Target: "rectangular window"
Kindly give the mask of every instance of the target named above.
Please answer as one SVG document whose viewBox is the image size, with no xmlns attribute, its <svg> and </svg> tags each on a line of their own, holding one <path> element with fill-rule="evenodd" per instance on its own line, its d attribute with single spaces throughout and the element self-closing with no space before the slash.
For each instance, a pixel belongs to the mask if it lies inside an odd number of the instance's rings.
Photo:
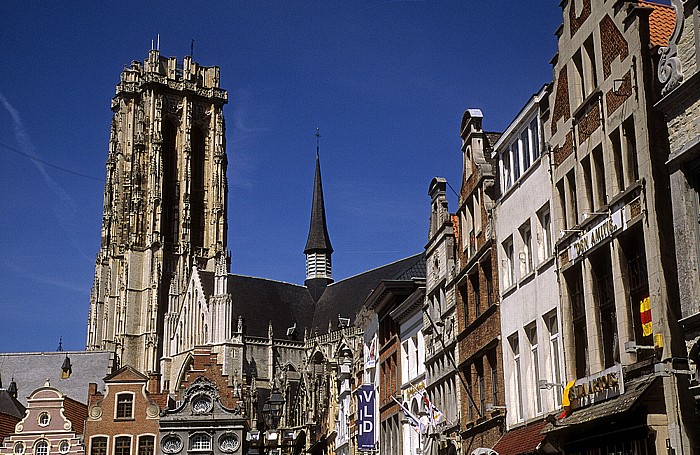
<svg viewBox="0 0 700 455">
<path fill-rule="evenodd" d="M 498 405 L 498 373 L 497 356 L 495 348 L 488 353 L 488 361 L 491 374 L 491 401 L 494 405 Z"/>
<path fill-rule="evenodd" d="M 594 203 L 593 184 L 593 180 L 591 166 L 590 155 L 581 159 L 581 166 L 583 177 L 585 200 L 585 205 L 584 210 L 587 212 L 586 215 L 590 215 L 590 213 L 594 211 Z"/>
<path fill-rule="evenodd" d="M 531 147 L 532 151 L 533 161 L 538 159 L 540 155 L 539 130 L 538 132 L 538 119 L 536 118 L 531 121 L 529 128 L 531 141 Z"/>
<path fill-rule="evenodd" d="M 523 165 L 523 173 L 529 168 L 531 164 L 531 160 L 529 138 L 529 133 L 527 127 L 520 135 L 520 140 L 522 157 Z"/>
<path fill-rule="evenodd" d="M 556 407 L 561 407 L 562 405 L 563 380 L 560 365 L 560 342 L 558 326 L 558 322 L 556 310 L 546 316 L 545 319 L 550 338 L 550 355 L 552 375 L 552 381 L 554 384 L 561 385 L 561 387 L 553 386 L 554 400 Z"/>
<path fill-rule="evenodd" d="M 485 291 L 487 302 L 486 301 L 487 308 L 494 304 L 493 293 L 492 270 L 490 262 L 485 262 L 482 267 L 482 271 L 486 287 Z"/>
<path fill-rule="evenodd" d="M 521 171 L 518 141 L 517 140 L 510 146 L 512 160 L 513 176 L 513 183 L 519 179 Z"/>
<path fill-rule="evenodd" d="M 464 375 L 466 380 L 467 385 L 468 395 L 473 397 L 472 391 L 473 391 L 472 383 L 471 370 L 471 366 L 467 366 L 464 371 Z M 473 404 L 471 399 L 467 399 L 468 415 L 468 420 L 473 422 L 474 418 L 474 411 Z"/>
<path fill-rule="evenodd" d="M 154 436 L 140 436 L 138 442 L 138 455 L 154 455 Z"/>
<path fill-rule="evenodd" d="M 594 279 L 594 288 L 600 317 L 602 344 L 602 350 L 604 366 L 606 369 L 610 367 L 620 360 L 619 355 L 615 301 L 612 271 L 610 253 L 607 247 L 603 247 L 601 251 L 591 257 L 591 263 Z"/>
<path fill-rule="evenodd" d="M 545 205 L 538 213 L 538 218 L 540 226 L 539 245 L 540 243 L 540 262 L 543 262 L 552 255 L 552 246 L 553 242 L 551 228 L 551 223 L 549 206 Z"/>
<path fill-rule="evenodd" d="M 584 43 L 583 47 L 584 53 L 583 52 L 584 59 L 584 74 L 585 96 L 589 96 L 597 88 L 597 76 L 594 45 L 593 34 Z"/>
<path fill-rule="evenodd" d="M 131 437 L 127 436 L 120 436 L 115 438 L 115 444 L 114 455 L 130 455 L 131 445 Z"/>
<path fill-rule="evenodd" d="M 574 86 L 572 107 L 578 107 L 586 97 L 586 93 L 584 77 L 584 65 L 581 50 L 579 50 L 573 55 L 572 62 L 574 66 L 573 79 L 573 84 Z"/>
<path fill-rule="evenodd" d="M 653 345 L 653 337 L 651 333 L 645 334 L 642 318 L 642 306 L 648 306 L 650 303 L 650 298 L 647 267 L 643 235 L 640 227 L 629 233 L 622 241 L 623 251 L 627 260 L 627 269 L 629 294 L 635 339 L 636 344 L 641 345 Z M 637 354 L 637 361 L 650 357 L 652 353 L 648 351 L 639 351 Z M 652 330 L 654 322 L 652 319 Z"/>
<path fill-rule="evenodd" d="M 538 344 L 536 323 L 533 323 L 525 329 L 530 345 L 531 362 L 532 372 L 532 378 L 534 386 L 534 407 L 537 414 L 542 414 L 542 408 L 541 393 L 539 387 L 540 375 L 539 368 Z"/>
<path fill-rule="evenodd" d="M 116 408 L 116 419 L 125 418 L 133 418 L 133 395 L 129 393 L 123 393 L 116 396 L 117 405 Z"/>
<path fill-rule="evenodd" d="M 515 400 L 517 404 L 518 415 L 517 416 L 518 420 L 523 420 L 524 416 L 524 409 L 522 385 L 521 368 L 519 345 L 518 335 L 515 333 L 509 337 L 509 342 L 513 357 L 513 363 L 515 379 Z"/>
<path fill-rule="evenodd" d="M 637 154 L 634 121 L 633 116 L 624 121 L 622 126 L 623 138 L 626 150 L 625 152 L 627 157 L 626 164 L 627 170 L 626 174 L 630 184 L 639 180 L 639 174 Z"/>
<path fill-rule="evenodd" d="M 504 289 L 508 289 L 510 287 L 515 283 L 514 260 L 514 254 L 513 241 L 511 237 L 503 243 L 503 248 L 505 257 L 504 262 L 502 265 L 504 269 Z"/>
<path fill-rule="evenodd" d="M 519 257 L 521 264 L 522 276 L 529 274 L 533 270 L 532 257 L 532 233 L 529 221 L 520 227 L 519 231 L 521 236 L 522 244 L 522 249 Z"/>
<path fill-rule="evenodd" d="M 585 377 L 588 373 L 588 357 L 585 306 L 582 271 L 579 263 L 570 269 L 565 275 L 571 308 L 574 337 L 575 351 L 575 372 L 577 378 Z"/>
<path fill-rule="evenodd" d="M 568 229 L 568 219 L 567 214 L 565 182 L 565 178 L 562 178 L 556 185 L 559 206 L 561 210 L 560 211 L 562 214 L 561 220 L 559 225 L 559 229 L 564 230 Z"/>
<path fill-rule="evenodd" d="M 510 154 L 509 150 L 501 154 L 501 169 L 502 187 L 502 191 L 504 192 L 511 187 L 512 183 L 511 172 L 511 165 Z"/>
<path fill-rule="evenodd" d="M 465 325 L 469 325 L 470 321 L 469 317 L 468 300 L 468 294 L 467 287 L 468 287 L 466 283 L 458 286 L 458 290 L 460 297 L 462 301 L 462 305 L 464 314 L 464 319 Z"/>
<path fill-rule="evenodd" d="M 474 193 L 474 224 L 475 232 L 477 236 L 481 233 L 482 229 L 482 216 L 481 194 L 478 188 Z"/>
<path fill-rule="evenodd" d="M 613 171 L 613 182 L 616 186 L 613 190 L 614 194 L 621 192 L 625 189 L 622 154 L 622 148 L 620 134 L 620 128 L 614 130 L 610 136 L 612 156 Z"/>
<path fill-rule="evenodd" d="M 472 299 L 474 310 L 475 318 L 478 318 L 482 311 L 481 306 L 480 298 L 479 277 L 478 269 L 477 272 L 471 275 L 470 276 L 470 283 L 472 291 Z"/>
<path fill-rule="evenodd" d="M 95 437 L 91 439 L 91 444 L 90 455 L 107 455 L 107 437 Z"/>
<path fill-rule="evenodd" d="M 598 145 L 591 153 L 593 165 L 593 176 L 595 191 L 595 207 L 598 209 L 608 204 L 606 185 L 604 160 L 603 159 L 603 150 L 601 145 Z"/>
<path fill-rule="evenodd" d="M 485 386 L 483 364 L 483 359 L 479 359 L 475 365 L 478 383 L 478 397 L 479 409 L 482 416 L 485 414 L 485 399 L 486 395 Z"/>
<path fill-rule="evenodd" d="M 566 211 L 568 219 L 568 225 L 572 227 L 575 226 L 579 223 L 578 216 L 578 209 L 577 192 L 575 174 L 574 170 L 571 170 L 566 176 L 567 198 L 567 206 Z"/>
</svg>

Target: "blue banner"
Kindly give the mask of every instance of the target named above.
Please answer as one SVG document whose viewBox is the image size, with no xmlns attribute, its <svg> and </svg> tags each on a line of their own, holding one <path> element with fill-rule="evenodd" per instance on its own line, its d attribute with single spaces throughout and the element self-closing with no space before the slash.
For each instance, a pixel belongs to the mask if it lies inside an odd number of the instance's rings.
<svg viewBox="0 0 700 455">
<path fill-rule="evenodd" d="M 358 400 L 358 450 L 375 450 L 375 393 L 373 384 L 365 384 L 360 387 L 357 392 Z"/>
</svg>

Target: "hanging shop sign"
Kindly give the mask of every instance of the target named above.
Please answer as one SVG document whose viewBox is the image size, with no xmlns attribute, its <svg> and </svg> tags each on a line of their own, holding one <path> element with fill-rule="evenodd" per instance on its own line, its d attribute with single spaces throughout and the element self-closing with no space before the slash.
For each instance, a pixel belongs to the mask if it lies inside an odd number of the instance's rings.
<svg viewBox="0 0 700 455">
<path fill-rule="evenodd" d="M 622 368 L 621 364 L 617 364 L 600 372 L 577 380 L 570 387 L 568 384 L 563 393 L 568 394 L 568 400 L 572 410 L 580 408 L 604 401 L 618 396 L 624 393 L 624 386 Z"/>
<path fill-rule="evenodd" d="M 373 384 L 364 384 L 358 388 L 357 392 L 358 400 L 358 450 L 363 451 L 374 450 L 375 446 L 375 392 Z"/>
<path fill-rule="evenodd" d="M 618 209 L 583 233 L 569 247 L 569 260 L 571 261 L 582 255 L 606 239 L 612 236 L 614 233 L 623 228 L 623 216 L 624 206 Z"/>
</svg>

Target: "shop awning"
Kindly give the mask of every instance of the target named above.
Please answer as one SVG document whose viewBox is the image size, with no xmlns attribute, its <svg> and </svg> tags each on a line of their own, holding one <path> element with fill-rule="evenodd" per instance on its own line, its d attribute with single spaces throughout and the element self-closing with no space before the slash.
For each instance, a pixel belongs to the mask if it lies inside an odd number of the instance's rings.
<svg viewBox="0 0 700 455">
<path fill-rule="evenodd" d="M 500 455 L 510 455 L 529 454 L 537 452 L 538 447 L 546 435 L 541 432 L 548 424 L 544 421 L 539 421 L 534 423 L 508 431 L 498 441 L 492 449 Z"/>
<path fill-rule="evenodd" d="M 615 416 L 628 412 L 636 405 L 638 401 L 651 387 L 657 377 L 652 375 L 632 380 L 625 384 L 625 393 L 607 401 L 592 405 L 588 407 L 576 410 L 569 416 L 557 421 L 554 425 L 550 424 L 547 425 L 542 432 L 546 434 L 551 433 L 574 426 L 598 420 L 608 419 Z"/>
</svg>

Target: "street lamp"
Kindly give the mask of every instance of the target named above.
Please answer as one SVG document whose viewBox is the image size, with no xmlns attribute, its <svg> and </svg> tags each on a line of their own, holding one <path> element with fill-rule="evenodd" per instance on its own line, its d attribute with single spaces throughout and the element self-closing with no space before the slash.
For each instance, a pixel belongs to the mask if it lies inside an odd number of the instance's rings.
<svg viewBox="0 0 700 455">
<path fill-rule="evenodd" d="M 272 391 L 270 396 L 266 401 L 261 411 L 265 420 L 266 426 L 269 429 L 276 428 L 280 418 L 281 418 L 285 401 L 284 397 L 276 385 Z"/>
</svg>

